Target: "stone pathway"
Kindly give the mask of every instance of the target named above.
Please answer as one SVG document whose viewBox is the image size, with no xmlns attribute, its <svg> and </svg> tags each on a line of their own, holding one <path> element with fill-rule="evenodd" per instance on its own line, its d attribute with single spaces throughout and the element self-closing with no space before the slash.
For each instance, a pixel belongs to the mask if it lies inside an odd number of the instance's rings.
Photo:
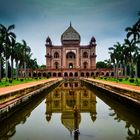
<svg viewBox="0 0 140 140">
<path fill-rule="evenodd" d="M 115 82 L 107 81 L 99 80 L 91 78 L 84 78 L 91 81 L 100 82 L 100 83 L 109 85 L 117 87 L 128 90 L 135 91 L 140 93 L 140 86 L 136 86 L 124 84 Z"/>
<path fill-rule="evenodd" d="M 25 88 L 34 86 L 40 84 L 55 80 L 57 80 L 57 78 L 51 78 L 49 79 L 36 81 L 25 83 L 11 86 L 5 87 L 0 88 L 0 95 L 7 94 L 11 92 L 19 90 Z"/>
</svg>

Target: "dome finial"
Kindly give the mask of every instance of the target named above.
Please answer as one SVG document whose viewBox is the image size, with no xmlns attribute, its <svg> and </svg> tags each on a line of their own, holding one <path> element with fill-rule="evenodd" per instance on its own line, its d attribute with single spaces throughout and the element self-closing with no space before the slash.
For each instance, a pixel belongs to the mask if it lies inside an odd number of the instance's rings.
<svg viewBox="0 0 140 140">
<path fill-rule="evenodd" d="M 71 20 L 70 22 L 70 28 L 72 25 Z"/>
</svg>

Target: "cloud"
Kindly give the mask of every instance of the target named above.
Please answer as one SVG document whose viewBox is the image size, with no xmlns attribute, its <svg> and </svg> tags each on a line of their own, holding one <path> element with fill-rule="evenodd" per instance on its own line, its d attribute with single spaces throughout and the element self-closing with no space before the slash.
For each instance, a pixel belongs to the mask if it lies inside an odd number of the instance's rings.
<svg viewBox="0 0 140 140">
<path fill-rule="evenodd" d="M 61 35 L 69 25 L 70 21 L 71 21 L 74 28 L 80 33 L 81 37 L 81 44 L 88 44 L 92 36 L 96 36 L 95 37 L 99 46 L 99 49 L 97 45 L 97 51 L 98 55 L 97 60 L 108 56 L 108 51 L 107 47 L 110 47 L 114 42 L 123 40 L 125 36 L 125 30 L 124 32 L 125 27 L 133 25 L 138 18 L 137 13 L 140 9 L 139 10 L 140 1 L 136 0 L 133 2 L 130 0 L 71 0 L 0 0 L 0 4 L 2 5 L 0 9 L 0 23 L 5 24 L 15 24 L 16 26 L 15 32 L 16 32 L 19 41 L 25 39 L 29 45 L 30 45 L 35 57 L 37 57 L 40 64 L 45 63 L 45 45 L 44 47 L 46 37 L 49 36 L 51 37 L 54 44 L 61 44 L 60 39 Z M 38 54 L 38 47 L 41 50 Z"/>
</svg>

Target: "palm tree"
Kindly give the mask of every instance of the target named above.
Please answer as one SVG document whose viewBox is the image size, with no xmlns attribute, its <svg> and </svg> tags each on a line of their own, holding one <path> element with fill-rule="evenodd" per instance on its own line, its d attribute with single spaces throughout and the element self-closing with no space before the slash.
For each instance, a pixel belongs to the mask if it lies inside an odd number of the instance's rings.
<svg viewBox="0 0 140 140">
<path fill-rule="evenodd" d="M 103 61 L 106 63 L 107 68 L 112 69 L 112 67 L 111 63 L 112 63 L 111 59 L 107 59 Z"/>
<path fill-rule="evenodd" d="M 128 61 L 130 69 L 130 77 L 132 77 L 132 71 L 133 61 L 134 63 L 133 57 L 134 53 L 138 50 L 138 48 L 136 44 L 140 43 L 140 41 L 135 41 L 134 43 L 134 40 L 129 41 L 131 40 L 128 39 L 123 40 L 125 41 L 125 45 L 128 50 L 129 53 L 127 54 L 129 57 L 129 61 Z"/>
<path fill-rule="evenodd" d="M 16 44 L 16 40 L 14 39 L 11 44 L 11 79 L 13 79 L 13 62 L 15 53 L 14 48 Z"/>
<path fill-rule="evenodd" d="M 134 42 L 138 40 L 139 40 L 140 36 L 139 31 L 140 29 L 138 28 L 139 22 L 138 22 L 131 27 L 128 27 L 124 30 L 127 31 L 127 38 L 133 37 L 132 38 L 132 39 Z"/>
<path fill-rule="evenodd" d="M 0 29 L 0 81 L 1 83 L 2 75 L 2 61 L 3 57 L 2 56 L 4 51 L 3 44 L 3 37 L 1 31 L 1 27 Z"/>
<path fill-rule="evenodd" d="M 127 39 L 130 39 L 131 36 L 131 39 L 135 42 L 139 40 L 140 38 L 140 17 L 137 22 L 131 27 L 127 27 L 125 30 L 127 33 L 126 37 L 127 35 Z M 138 13 L 139 17 L 140 15 L 140 10 Z"/>
<path fill-rule="evenodd" d="M 5 25 L 0 24 L 0 28 L 3 39 L 4 53 L 5 58 L 6 62 L 6 79 L 7 81 L 8 73 L 8 61 L 11 54 L 10 51 L 11 53 L 11 46 L 13 43 L 14 40 L 15 42 L 16 36 L 13 32 L 10 31 L 13 30 L 15 27 L 15 25 L 11 25 L 8 27 L 3 26 Z"/>
<path fill-rule="evenodd" d="M 31 71 L 32 69 L 32 71 L 38 68 L 37 59 L 30 59 L 28 62 L 28 69 L 29 67 Z M 34 74 L 31 74 L 31 78 L 33 75 Z"/>
<path fill-rule="evenodd" d="M 22 50 L 22 44 L 18 42 L 15 44 L 14 51 L 14 57 L 16 65 L 16 79 L 18 79 L 19 75 L 18 76 L 19 69 L 19 65 L 20 61 L 24 60 L 21 58 L 23 58 L 23 54 L 21 50 Z"/>
<path fill-rule="evenodd" d="M 22 40 L 23 44 L 22 46 L 23 48 L 22 47 L 23 55 L 24 65 L 23 63 L 24 67 L 24 71 L 25 75 L 24 75 L 26 79 L 27 74 L 26 76 L 26 67 L 27 59 L 28 59 L 27 55 L 29 55 L 31 51 L 30 47 L 28 46 L 25 40 Z"/>
<path fill-rule="evenodd" d="M 26 55 L 26 66 L 28 70 L 27 71 L 27 76 L 29 79 L 29 70 L 30 68 L 29 63 L 31 59 L 32 53 L 30 53 L 30 50 Z"/>
<path fill-rule="evenodd" d="M 128 48 L 126 44 L 125 46 L 125 43 L 122 45 L 123 49 L 123 53 L 122 51 L 123 56 L 123 60 L 124 70 L 124 76 L 127 77 L 127 68 L 129 60 L 129 48 Z"/>
<path fill-rule="evenodd" d="M 109 50 L 114 51 L 112 52 L 108 52 L 110 53 L 111 61 L 113 61 L 115 70 L 116 70 L 116 78 L 118 78 L 118 68 L 121 61 L 122 63 L 122 46 L 118 41 L 114 46 L 109 48 Z"/>
<path fill-rule="evenodd" d="M 135 48 L 133 56 L 133 62 L 135 66 L 135 77 L 138 78 L 138 67 L 136 66 L 138 66 L 137 62 L 138 64 L 138 60 L 140 53 L 140 47 L 139 49 L 136 45 Z"/>
<path fill-rule="evenodd" d="M 140 17 L 137 22 L 131 27 L 128 27 L 124 30 L 127 31 L 127 36 L 126 34 L 127 38 L 126 42 L 127 44 L 128 46 L 129 44 L 130 50 L 131 64 L 132 66 L 132 59 L 133 61 L 132 54 L 132 53 L 136 54 L 134 56 L 136 61 L 137 60 L 136 57 L 138 56 L 139 52 L 137 51 L 138 49 L 138 47 L 136 46 L 139 42 L 140 44 Z M 140 15 L 140 10 L 138 13 L 139 17 Z M 127 40 L 129 39 L 131 38 L 131 41 Z M 137 76 L 137 70 L 136 72 L 136 78 Z M 130 73 L 132 73 L 131 71 Z"/>
</svg>

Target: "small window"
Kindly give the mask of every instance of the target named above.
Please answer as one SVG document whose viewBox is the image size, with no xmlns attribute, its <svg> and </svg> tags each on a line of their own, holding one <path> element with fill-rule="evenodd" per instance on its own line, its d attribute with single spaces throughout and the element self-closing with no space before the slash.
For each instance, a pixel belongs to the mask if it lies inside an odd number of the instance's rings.
<svg viewBox="0 0 140 140">
<path fill-rule="evenodd" d="M 54 58 L 59 58 L 59 53 L 57 52 L 54 53 Z"/>
<path fill-rule="evenodd" d="M 86 52 L 83 53 L 83 58 L 88 58 L 88 53 Z"/>
</svg>

